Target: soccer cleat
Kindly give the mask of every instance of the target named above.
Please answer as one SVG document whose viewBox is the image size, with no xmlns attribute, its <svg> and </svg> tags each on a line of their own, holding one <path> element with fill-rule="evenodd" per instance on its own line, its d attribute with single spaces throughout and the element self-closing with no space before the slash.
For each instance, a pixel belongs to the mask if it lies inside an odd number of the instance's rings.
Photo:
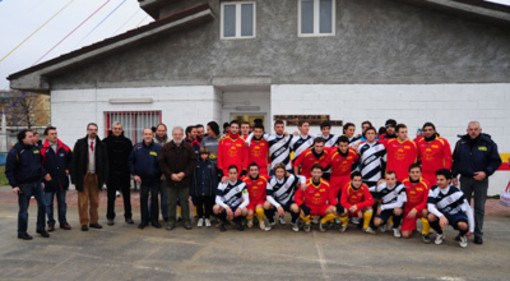
<svg viewBox="0 0 510 281">
<path fill-rule="evenodd" d="M 273 227 L 274 225 L 275 227 L 276 223 L 273 219 L 273 221 L 269 221 L 269 225 Z"/>
<path fill-rule="evenodd" d="M 211 222 L 207 217 L 205 220 L 205 226 L 208 228 L 212 227 L 211 226 Z"/>
<path fill-rule="evenodd" d="M 204 219 L 202 218 L 200 218 L 197 223 L 197 227 L 200 228 L 202 227 L 204 223 Z"/>
<path fill-rule="evenodd" d="M 254 224 L 253 219 L 251 219 L 247 221 L 247 227 L 251 229 L 252 228 Z"/>
<path fill-rule="evenodd" d="M 344 232 L 348 229 L 348 225 L 344 224 L 346 225 L 342 224 L 338 231 L 340 232 Z"/>
<path fill-rule="evenodd" d="M 422 242 L 426 244 L 430 244 L 432 241 L 429 234 L 425 234 L 423 235 L 422 236 Z"/>
<path fill-rule="evenodd" d="M 446 236 L 444 232 L 441 234 L 437 234 L 434 242 L 437 246 L 438 245 L 442 244 Z"/>
<path fill-rule="evenodd" d="M 284 217 L 279 217 L 278 220 L 281 225 L 285 225 L 286 223 L 286 219 L 285 221 Z"/>
<path fill-rule="evenodd" d="M 459 246 L 462 248 L 466 248 L 468 245 L 468 240 L 466 236 L 460 236 L 459 239 Z"/>
<path fill-rule="evenodd" d="M 314 216 L 312 222 L 312 224 L 316 225 L 319 224 L 320 217 L 318 216 Z"/>
<path fill-rule="evenodd" d="M 260 220 L 262 221 L 259 221 L 259 227 L 261 230 L 265 230 L 265 226 L 266 228 L 264 220 Z"/>
<path fill-rule="evenodd" d="M 305 223 L 303 227 L 303 230 L 306 232 L 310 232 L 311 228 L 311 224 L 309 223 Z"/>
<path fill-rule="evenodd" d="M 221 223 L 220 227 L 220 231 L 223 232 L 225 232 L 227 230 L 225 224 L 226 223 Z"/>
<path fill-rule="evenodd" d="M 335 218 L 335 224 L 340 225 L 342 223 L 340 219 L 341 218 L 336 217 L 338 218 Z"/>
<path fill-rule="evenodd" d="M 388 231 L 389 231 L 393 229 L 393 224 L 390 224 L 388 223 L 384 226 L 386 227 L 381 227 L 385 230 L 383 231 L 381 232 Z"/>
<path fill-rule="evenodd" d="M 376 230 L 375 232 L 371 227 L 367 227 L 365 230 L 366 233 L 372 234 L 376 234 Z"/>
<path fill-rule="evenodd" d="M 360 223 L 360 222 L 359 218 L 355 217 L 354 217 L 352 218 L 351 219 L 351 223 L 357 225 L 361 224 Z"/>
<path fill-rule="evenodd" d="M 393 228 L 393 236 L 396 238 L 401 238 L 401 233 L 399 229 L 397 228 Z"/>
<path fill-rule="evenodd" d="M 299 226 L 297 222 L 296 223 L 292 223 L 291 221 L 292 230 L 295 232 L 298 232 L 299 230 Z"/>
<path fill-rule="evenodd" d="M 271 231 L 273 227 L 273 225 L 272 224 L 268 224 L 264 229 L 264 231 Z"/>
<path fill-rule="evenodd" d="M 327 228 L 327 223 L 323 223 L 321 220 L 319 223 L 319 230 L 322 232 L 326 232 Z"/>
</svg>

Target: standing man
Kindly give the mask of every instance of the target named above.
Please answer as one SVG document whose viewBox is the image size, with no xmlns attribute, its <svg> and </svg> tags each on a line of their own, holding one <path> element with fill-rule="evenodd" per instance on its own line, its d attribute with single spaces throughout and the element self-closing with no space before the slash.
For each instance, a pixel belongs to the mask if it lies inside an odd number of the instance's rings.
<svg viewBox="0 0 510 281">
<path fill-rule="evenodd" d="M 161 170 L 165 176 L 168 190 L 168 224 L 166 228 L 168 230 L 174 229 L 176 225 L 176 213 L 177 201 L 179 198 L 181 204 L 184 227 L 188 230 L 192 228 L 190 219 L 189 196 L 189 188 L 191 181 L 193 172 L 197 164 L 197 159 L 190 143 L 183 141 L 184 135 L 184 131 L 182 127 L 174 127 L 172 131 L 173 140 L 163 146 L 159 156 L 159 165 Z"/>
<path fill-rule="evenodd" d="M 330 148 L 336 146 L 337 144 L 338 138 L 339 136 L 331 134 L 330 132 L 331 130 L 331 123 L 328 121 L 325 121 L 320 124 L 321 135 L 317 137 L 319 137 L 323 138 L 325 141 L 325 146 L 326 148 Z"/>
<path fill-rule="evenodd" d="M 245 121 L 242 121 L 240 125 L 240 133 L 241 137 L 245 140 L 247 139 L 251 131 L 251 127 L 249 122 Z"/>
<path fill-rule="evenodd" d="M 249 146 L 248 159 L 249 164 L 255 163 L 258 165 L 260 174 L 263 175 L 268 175 L 269 150 L 269 145 L 267 141 L 263 138 L 264 130 L 264 126 L 261 124 L 254 124 L 253 137 Z"/>
<path fill-rule="evenodd" d="M 163 218 L 165 222 L 168 222 L 168 191 L 166 181 L 164 175 L 161 175 L 160 187 L 159 191 L 160 193 L 160 197 L 161 213 Z M 167 134 L 167 127 L 164 123 L 159 123 L 156 129 L 156 135 L 154 138 L 154 143 L 158 144 L 162 147 L 171 141 Z M 148 200 L 152 203 L 152 198 Z M 152 197 L 152 192 L 150 196 Z"/>
<path fill-rule="evenodd" d="M 195 126 L 196 130 L 196 138 L 198 142 L 201 142 L 205 136 L 205 132 L 204 127 L 202 124 L 198 124 Z"/>
<path fill-rule="evenodd" d="M 57 136 L 56 128 L 50 126 L 45 129 L 44 134 L 46 139 L 41 149 L 41 153 L 43 161 L 43 168 L 50 174 L 52 179 L 49 181 L 44 181 L 44 198 L 46 206 L 46 211 L 48 218 L 48 231 L 51 232 L 55 230 L 55 220 L 53 216 L 53 202 L 56 195 L 57 200 L 59 225 L 61 229 L 70 230 L 71 228 L 66 219 L 66 212 L 67 208 L 66 203 L 66 195 L 69 185 L 69 177 L 72 158 L 72 153 L 69 147 L 60 141 Z"/>
<path fill-rule="evenodd" d="M 330 181 L 331 189 L 335 196 L 340 202 L 340 197 L 342 189 L 352 180 L 351 173 L 357 168 L 359 161 L 359 157 L 353 148 L 349 147 L 349 139 L 345 136 L 341 136 L 338 140 L 338 147 L 335 149 L 330 151 L 330 153 L 328 157 L 326 166 L 331 166 L 331 174 Z M 356 186 L 357 189 L 360 186 Z M 360 176 L 361 179 L 361 173 Z"/>
<path fill-rule="evenodd" d="M 349 141 L 349 146 L 353 146 L 358 144 L 361 136 L 354 136 L 356 128 L 354 123 L 347 122 L 343 127 L 343 135 L 347 137 Z"/>
<path fill-rule="evenodd" d="M 423 138 L 421 138 L 416 142 L 418 149 L 418 161 L 421 162 L 422 168 L 422 176 L 432 185 L 430 186 L 436 185 L 436 179 L 435 172 L 440 169 L 451 169 L 452 161 L 452 155 L 449 142 L 445 139 L 438 136 L 434 124 L 428 122 L 423 125 Z"/>
<path fill-rule="evenodd" d="M 325 140 L 319 137 L 314 139 L 313 147 L 304 151 L 294 162 L 294 172 L 297 176 L 299 174 L 304 176 L 308 179 L 312 177 L 311 171 L 313 167 L 317 164 L 321 165 L 325 169 L 329 165 L 328 161 L 329 155 L 329 151 L 324 148 Z"/>
<path fill-rule="evenodd" d="M 218 148 L 218 170 L 223 171 L 223 179 L 226 179 L 228 175 L 228 169 L 231 165 L 235 165 L 239 171 L 238 176 L 242 177 L 247 175 L 248 161 L 248 149 L 243 138 L 239 134 L 239 123 L 235 120 L 230 123 L 230 132 L 225 138 L 220 141 Z"/>
<path fill-rule="evenodd" d="M 29 240 L 33 238 L 27 233 L 28 221 L 28 209 L 31 196 L 34 196 L 38 204 L 37 221 L 37 225 L 36 232 L 46 239 L 49 235 L 45 229 L 45 206 L 43 196 L 43 188 L 41 182 L 43 175 L 45 180 L 50 181 L 51 177 L 43 168 L 41 164 L 42 160 L 40 150 L 33 143 L 33 132 L 30 130 L 21 130 L 17 136 L 18 141 L 8 153 L 6 161 L 5 173 L 12 188 L 13 193 L 18 195 L 19 210 L 18 215 L 18 239 Z"/>
<path fill-rule="evenodd" d="M 87 126 L 87 136 L 81 139 L 77 140 L 73 150 L 74 154 L 73 157 L 71 173 L 71 180 L 78 192 L 78 204 L 79 218 L 82 231 L 88 231 L 90 227 L 100 229 L 103 227 L 98 222 L 99 193 L 103 185 L 105 185 L 108 179 L 108 156 L 106 144 L 97 136 L 98 128 L 97 124 L 90 122 Z"/>
<path fill-rule="evenodd" d="M 290 145 L 294 153 L 293 156 L 293 162 L 295 162 L 298 157 L 306 150 L 312 147 L 315 139 L 315 135 L 309 133 L 310 125 L 308 121 L 299 120 L 298 125 L 299 134 L 293 136 Z"/>
<path fill-rule="evenodd" d="M 360 146 L 358 152 L 360 159 L 360 165 L 363 182 L 370 188 L 376 186 L 379 180 L 384 177 L 384 175 L 386 168 L 386 150 L 383 144 L 376 142 L 376 131 L 374 127 L 370 127 L 366 129 L 365 134 L 367 141 Z"/>
<path fill-rule="evenodd" d="M 453 177 L 453 184 L 457 186 L 459 182 L 457 177 L 460 173 L 460 180 L 461 188 L 469 204 L 472 196 L 474 192 L 475 231 L 475 236 L 474 240 L 475 244 L 483 244 L 483 227 L 485 208 L 485 203 L 487 195 L 488 185 L 488 177 L 496 171 L 502 162 L 498 152 L 497 146 L 492 140 L 489 134 L 482 134 L 482 129 L 478 121 L 471 121 L 468 126 L 466 135 L 461 136 L 454 149 L 452 171 Z"/>
<path fill-rule="evenodd" d="M 385 147 L 387 151 L 387 171 L 394 171 L 397 175 L 397 180 L 400 182 L 409 176 L 409 172 L 408 169 L 410 165 L 417 162 L 418 150 L 416 143 L 415 143 L 407 137 L 407 126 L 403 124 L 398 124 L 396 127 L 397 139 L 390 139 L 384 143 Z"/>
<path fill-rule="evenodd" d="M 140 192 L 140 200 L 141 222 L 137 228 L 141 229 L 145 228 L 149 222 L 149 210 L 148 201 L 149 193 L 150 191 L 152 203 L 151 201 L 150 218 L 151 224 L 156 228 L 162 228 L 158 221 L 158 190 L 160 189 L 161 173 L 158 162 L 158 158 L 162 147 L 153 141 L 151 128 L 146 128 L 143 132 L 143 141 L 136 144 L 130 153 L 128 162 L 130 171 L 134 177 L 135 181 L 141 185 Z"/>
<path fill-rule="evenodd" d="M 122 193 L 124 206 L 124 214 L 125 222 L 129 224 L 133 224 L 130 197 L 130 173 L 128 164 L 128 160 L 132 147 L 132 142 L 124 136 L 123 131 L 122 124 L 117 121 L 113 123 L 112 130 L 112 134 L 105 139 L 108 154 L 109 166 L 109 172 L 107 186 L 107 224 L 111 226 L 114 224 L 115 213 L 114 208 L 115 207 L 116 191 L 118 190 Z"/>
<path fill-rule="evenodd" d="M 397 122 L 393 119 L 389 119 L 385 122 L 385 126 L 386 132 L 383 134 L 379 135 L 379 140 L 382 141 L 389 139 L 393 139 L 397 137 L 396 134 L 396 130 Z"/>
</svg>

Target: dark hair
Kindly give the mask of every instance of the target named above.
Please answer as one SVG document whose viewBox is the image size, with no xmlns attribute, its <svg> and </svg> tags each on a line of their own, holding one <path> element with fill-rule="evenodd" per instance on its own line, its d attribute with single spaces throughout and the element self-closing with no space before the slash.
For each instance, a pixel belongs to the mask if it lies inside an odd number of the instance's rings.
<svg viewBox="0 0 510 281">
<path fill-rule="evenodd" d="M 164 130 L 167 130 L 167 126 L 163 123 L 159 123 L 156 127 L 156 131 L 158 127 L 162 126 L 166 129 Z"/>
<path fill-rule="evenodd" d="M 210 129 L 218 136 L 220 133 L 219 126 L 217 122 L 213 121 L 212 121 L 208 123 L 207 122 L 207 127 L 208 125 Z"/>
<path fill-rule="evenodd" d="M 237 124 L 238 126 L 239 127 L 240 127 L 240 123 L 236 120 L 232 120 L 229 125 L 232 126 L 233 124 Z"/>
<path fill-rule="evenodd" d="M 190 132 L 191 134 L 192 129 L 196 128 L 194 127 L 196 126 L 189 126 L 187 127 L 186 127 L 185 131 L 186 137 Z"/>
<path fill-rule="evenodd" d="M 259 166 L 256 162 L 252 162 L 248 167 L 248 171 L 251 167 L 257 167 L 259 170 Z"/>
<path fill-rule="evenodd" d="M 44 135 L 47 136 L 50 130 L 56 130 L 56 127 L 52 126 L 47 126 L 49 127 L 46 127 L 44 131 Z"/>
<path fill-rule="evenodd" d="M 376 135 L 377 135 L 377 131 L 376 128 L 375 128 L 371 126 L 369 127 L 365 130 L 365 135 L 367 131 L 372 130 L 373 130 Z"/>
<path fill-rule="evenodd" d="M 196 126 L 195 124 L 195 128 L 199 129 L 197 128 L 203 128 L 205 127 L 201 124 L 197 124 Z"/>
<path fill-rule="evenodd" d="M 38 131 L 36 130 L 32 130 L 34 136 L 39 135 Z"/>
<path fill-rule="evenodd" d="M 353 171 L 355 172 L 352 172 L 350 177 L 352 181 L 353 178 L 354 180 L 354 177 L 362 177 L 362 176 L 361 172 L 357 171 Z"/>
<path fill-rule="evenodd" d="M 437 170 L 435 174 L 437 175 L 435 176 L 441 176 L 441 175 L 445 177 L 448 180 L 452 178 L 452 174 L 451 174 L 450 170 L 446 169 L 441 169 Z"/>
<path fill-rule="evenodd" d="M 299 120 L 298 123 L 298 127 L 301 127 L 306 123 L 310 124 L 310 122 L 306 120 Z"/>
<path fill-rule="evenodd" d="M 423 129 L 424 131 L 425 127 L 432 127 L 435 132 L 436 128 L 434 124 L 430 122 L 426 122 L 422 127 L 422 131 Z"/>
<path fill-rule="evenodd" d="M 341 143 L 341 142 L 345 143 L 349 143 L 349 139 L 345 136 L 343 135 L 339 137 L 337 141 L 337 143 Z"/>
<path fill-rule="evenodd" d="M 320 143 L 325 143 L 325 139 L 321 137 L 316 137 L 314 140 L 313 144 Z"/>
<path fill-rule="evenodd" d="M 202 146 L 203 147 L 200 147 L 199 151 L 199 155 L 204 154 L 208 154 L 208 155 L 210 154 L 210 150 L 206 147 Z"/>
<path fill-rule="evenodd" d="M 33 131 L 28 129 L 24 129 L 20 131 L 17 135 L 17 139 L 21 144 L 23 140 L 26 136 L 28 132 L 33 132 Z"/>
<path fill-rule="evenodd" d="M 368 127 L 373 127 L 372 123 L 370 121 L 366 120 L 367 121 L 363 121 L 361 124 L 362 128 L 363 126 L 363 125 L 367 124 L 370 126 Z"/>
<path fill-rule="evenodd" d="M 385 126 L 386 127 L 395 127 L 397 124 L 396 120 L 392 119 L 388 119 L 387 121 L 386 119 Z"/>
<path fill-rule="evenodd" d="M 343 127 L 343 131 L 345 134 L 345 132 L 348 128 L 352 126 L 352 127 L 356 127 L 354 126 L 356 125 L 350 122 L 346 123 Z"/>
<path fill-rule="evenodd" d="M 88 123 L 86 128 L 87 128 L 88 131 L 89 127 L 90 125 L 91 127 L 91 125 L 96 127 L 97 129 L 98 127 L 99 126 L 95 123 L 93 122 L 89 122 L 91 123 Z"/>
<path fill-rule="evenodd" d="M 228 122 L 224 122 L 226 123 L 223 123 L 223 129 L 226 130 L 226 128 L 230 127 L 230 124 Z"/>
<path fill-rule="evenodd" d="M 386 175 L 395 175 L 396 178 L 396 172 L 392 171 L 388 171 L 387 170 Z"/>
<path fill-rule="evenodd" d="M 251 127 L 250 123 L 246 121 L 243 121 L 239 124 L 241 125 L 245 125 L 245 124 L 249 125 L 250 129 Z"/>
<path fill-rule="evenodd" d="M 230 171 L 231 169 L 235 169 L 237 173 L 238 171 L 239 173 L 238 167 L 235 165 L 231 165 L 229 166 L 227 171 Z"/>
<path fill-rule="evenodd" d="M 311 169 L 312 172 L 314 169 L 321 169 L 319 170 L 324 171 L 324 168 L 319 164 L 314 164 Z"/>
<path fill-rule="evenodd" d="M 277 124 L 281 124 L 284 125 L 284 122 L 281 120 L 275 120 L 274 125 L 275 127 Z"/>
<path fill-rule="evenodd" d="M 151 130 L 153 133 L 156 133 L 157 129 L 157 127 L 153 126 L 152 125 Z"/>
<path fill-rule="evenodd" d="M 386 127 L 383 127 L 383 126 L 379 128 L 378 133 L 380 135 L 387 133 L 386 132 Z"/>
<path fill-rule="evenodd" d="M 257 123 L 255 124 L 253 129 L 255 130 L 256 129 L 262 129 L 264 132 L 264 126 L 261 124 Z"/>
<path fill-rule="evenodd" d="M 405 124 L 401 123 L 397 125 L 395 129 L 396 132 L 398 133 L 400 129 L 404 128 L 408 128 L 407 127 Z"/>
<path fill-rule="evenodd" d="M 286 171 L 286 165 L 283 163 L 277 163 L 274 167 L 274 171 L 275 173 L 277 169 L 284 169 L 282 170 Z"/>
<path fill-rule="evenodd" d="M 320 130 L 321 130 L 326 127 L 332 128 L 331 127 L 331 123 L 329 121 L 325 121 L 321 123 L 320 126 Z"/>
<path fill-rule="evenodd" d="M 410 172 L 411 170 L 415 168 L 419 168 L 421 172 L 421 168 L 420 164 L 416 163 L 412 163 L 409 167 L 408 171 Z"/>
<path fill-rule="evenodd" d="M 263 120 L 259 118 L 258 118 L 254 120 L 254 124 L 263 124 Z"/>
</svg>

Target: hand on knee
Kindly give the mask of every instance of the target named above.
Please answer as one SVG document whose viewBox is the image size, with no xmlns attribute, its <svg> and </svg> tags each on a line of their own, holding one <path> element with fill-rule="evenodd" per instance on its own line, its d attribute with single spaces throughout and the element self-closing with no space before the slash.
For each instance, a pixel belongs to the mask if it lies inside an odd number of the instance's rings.
<svg viewBox="0 0 510 281">
<path fill-rule="evenodd" d="M 401 208 L 395 208 L 393 212 L 394 215 L 398 216 L 402 215 L 403 211 Z"/>
</svg>

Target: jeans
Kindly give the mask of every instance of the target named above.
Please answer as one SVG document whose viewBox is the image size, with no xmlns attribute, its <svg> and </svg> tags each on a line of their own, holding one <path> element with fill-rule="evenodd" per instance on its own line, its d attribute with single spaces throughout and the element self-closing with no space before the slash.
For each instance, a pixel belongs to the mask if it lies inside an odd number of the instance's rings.
<svg viewBox="0 0 510 281">
<path fill-rule="evenodd" d="M 488 186 L 488 177 L 481 181 L 478 181 L 470 177 L 461 176 L 460 179 L 461 190 L 462 190 L 469 204 L 471 204 L 471 198 L 474 197 L 474 208 L 475 226 L 475 230 L 474 235 L 479 237 L 483 237 L 483 228 L 485 209 L 485 205 L 487 196 Z"/>
<path fill-rule="evenodd" d="M 59 222 L 61 226 L 66 223 L 67 223 L 66 216 L 67 205 L 66 204 L 66 190 L 59 190 L 55 191 L 44 191 L 44 199 L 48 220 L 47 224 L 53 226 L 55 225 L 55 221 L 53 213 L 53 203 L 56 194 L 57 204 L 58 216 Z"/>
<path fill-rule="evenodd" d="M 158 181 L 151 184 L 146 184 L 142 182 L 140 190 L 140 202 L 141 220 L 142 224 L 148 224 L 149 220 L 153 222 L 158 222 L 158 214 L 159 210 L 158 205 L 158 192 L 160 188 L 160 182 Z M 148 204 L 149 192 L 150 192 L 151 207 L 150 208 L 150 217 L 149 214 L 149 208 Z"/>
<path fill-rule="evenodd" d="M 37 214 L 37 225 L 36 230 L 45 230 L 45 206 L 43 196 L 43 190 L 41 182 L 38 181 L 19 185 L 20 191 L 18 194 L 19 211 L 18 214 L 18 235 L 22 235 L 27 233 L 28 221 L 28 209 L 31 196 L 34 196 L 37 202 L 38 209 Z"/>
<path fill-rule="evenodd" d="M 175 224 L 176 220 L 177 210 L 176 211 L 177 204 L 178 198 L 181 206 L 181 214 L 184 222 L 190 222 L 190 218 L 189 195 L 189 187 L 166 187 L 168 190 L 168 214 L 169 224 Z"/>
<path fill-rule="evenodd" d="M 115 208 L 116 192 L 117 188 L 114 186 L 110 187 L 109 185 L 107 188 L 107 216 L 106 214 L 107 219 L 113 220 L 114 219 L 116 215 L 114 209 Z M 131 204 L 130 199 L 131 192 L 130 191 L 130 186 L 125 186 L 127 187 L 121 187 L 119 190 L 122 194 L 124 206 L 124 215 L 125 219 L 132 218 Z"/>
</svg>

